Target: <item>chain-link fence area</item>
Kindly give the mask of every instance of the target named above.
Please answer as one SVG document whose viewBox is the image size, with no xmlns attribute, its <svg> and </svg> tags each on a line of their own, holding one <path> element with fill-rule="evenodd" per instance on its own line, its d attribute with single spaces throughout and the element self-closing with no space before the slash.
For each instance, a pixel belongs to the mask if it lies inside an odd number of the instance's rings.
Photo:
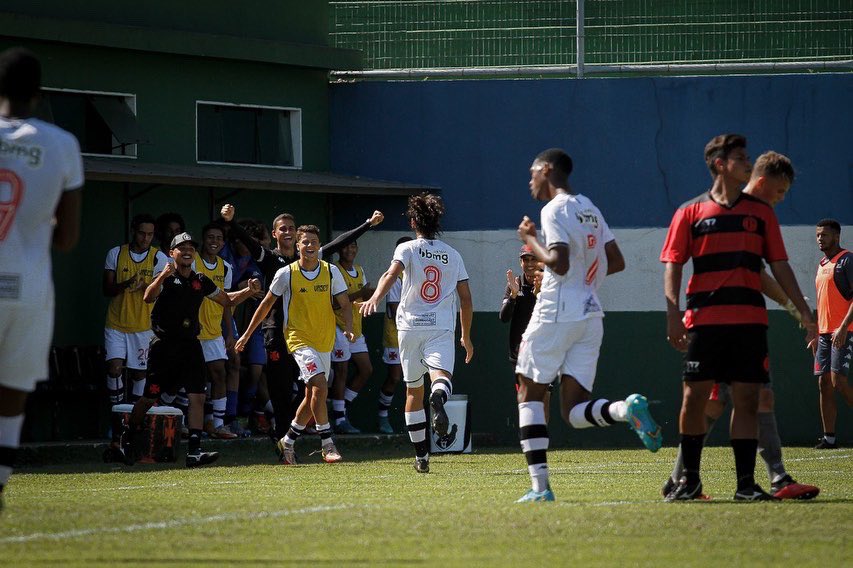
<svg viewBox="0 0 853 568">
<path fill-rule="evenodd" d="M 839 61 L 853 58 L 853 0 L 587 0 L 583 2 L 584 65 Z M 422 69 L 575 65 L 577 61 L 577 2 L 522 0 L 367 0 L 363 1 L 330 1 L 330 35 L 333 46 L 363 50 L 366 69 Z"/>
</svg>

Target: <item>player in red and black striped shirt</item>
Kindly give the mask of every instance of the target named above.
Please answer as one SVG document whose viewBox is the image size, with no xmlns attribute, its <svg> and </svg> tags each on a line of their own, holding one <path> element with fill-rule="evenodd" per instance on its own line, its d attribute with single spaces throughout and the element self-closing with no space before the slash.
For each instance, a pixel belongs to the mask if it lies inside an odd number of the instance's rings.
<svg viewBox="0 0 853 568">
<path fill-rule="evenodd" d="M 705 146 L 705 158 L 714 181 L 709 191 L 679 207 L 673 217 L 660 259 L 666 264 L 665 283 L 668 340 L 677 350 L 685 352 L 684 395 L 680 417 L 681 447 L 685 464 L 684 475 L 666 500 L 696 499 L 702 494 L 699 467 L 706 424 L 703 412 L 714 382 L 730 383 L 734 406 L 731 428 L 731 441 L 735 456 L 738 486 L 735 500 L 764 500 L 773 498 L 754 483 L 754 472 L 757 443 L 757 417 L 759 390 L 768 381 L 767 314 L 761 290 L 762 260 L 766 261 L 778 282 L 803 316 L 811 322 L 811 315 L 789 265 L 778 222 L 769 204 L 740 191 L 750 178 L 751 168 L 744 137 L 734 134 L 716 136 Z M 688 283 L 686 312 L 680 311 L 679 300 L 683 264 L 692 257 L 694 272 Z M 815 330 L 812 326 L 807 328 L 810 341 Z"/>
</svg>

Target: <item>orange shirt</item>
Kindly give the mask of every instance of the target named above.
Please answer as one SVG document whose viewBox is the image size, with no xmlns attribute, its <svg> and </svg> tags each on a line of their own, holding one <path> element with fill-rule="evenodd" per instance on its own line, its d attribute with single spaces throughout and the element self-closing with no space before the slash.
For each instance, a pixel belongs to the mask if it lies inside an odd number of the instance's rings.
<svg viewBox="0 0 853 568">
<path fill-rule="evenodd" d="M 817 297 L 818 327 L 818 333 L 832 333 L 837 330 L 849 310 L 853 297 L 847 299 L 839 289 L 836 278 L 844 279 L 846 286 L 845 293 L 849 294 L 853 282 L 850 278 L 851 266 L 842 266 L 845 264 L 853 264 L 853 256 L 843 249 L 831 258 L 823 257 L 818 266 L 815 282 Z M 847 329 L 853 332 L 853 322 Z M 843 265 L 838 267 L 839 260 Z"/>
</svg>

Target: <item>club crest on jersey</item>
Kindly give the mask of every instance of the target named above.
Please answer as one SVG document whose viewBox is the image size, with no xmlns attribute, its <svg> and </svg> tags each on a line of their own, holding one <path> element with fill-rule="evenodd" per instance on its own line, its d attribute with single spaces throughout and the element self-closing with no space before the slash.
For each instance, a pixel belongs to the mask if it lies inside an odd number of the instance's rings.
<svg viewBox="0 0 853 568">
<path fill-rule="evenodd" d="M 578 221 L 582 224 L 586 224 L 591 225 L 596 228 L 599 226 L 599 218 L 593 211 L 589 210 L 575 212 L 576 217 Z"/>
<path fill-rule="evenodd" d="M 435 260 L 445 265 L 449 264 L 449 257 L 448 253 L 440 251 L 432 251 L 419 248 L 418 251 L 420 256 L 428 260 Z"/>
</svg>

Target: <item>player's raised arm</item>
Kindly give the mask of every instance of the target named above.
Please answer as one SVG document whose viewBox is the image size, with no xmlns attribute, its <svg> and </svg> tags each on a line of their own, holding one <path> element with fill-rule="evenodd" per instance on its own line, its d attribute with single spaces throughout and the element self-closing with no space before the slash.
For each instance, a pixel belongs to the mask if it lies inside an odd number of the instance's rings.
<svg viewBox="0 0 853 568">
<path fill-rule="evenodd" d="M 165 280 L 176 272 L 176 266 L 173 262 L 169 262 L 164 267 L 162 271 L 153 279 L 144 292 L 143 300 L 147 303 L 154 303 L 162 290 L 162 285 Z"/>
<path fill-rule="evenodd" d="M 375 210 L 369 219 L 357 227 L 341 234 L 335 239 L 321 247 L 321 258 L 328 258 L 337 253 L 343 248 L 359 238 L 360 236 L 373 227 L 379 224 L 384 220 L 384 216 L 381 211 Z"/>
<path fill-rule="evenodd" d="M 403 270 L 403 265 L 397 261 L 392 261 L 390 266 L 380 278 L 377 284 L 377 287 L 371 297 L 360 305 L 359 310 L 362 316 L 368 316 L 377 311 L 377 305 L 388 292 L 400 274 Z"/>
<path fill-rule="evenodd" d="M 530 247 L 536 258 L 550 268 L 552 271 L 561 276 L 565 275 L 569 269 L 569 263 L 568 244 L 564 243 L 554 243 L 547 249 L 538 241 L 535 223 L 529 217 L 525 216 L 517 229 L 520 240 Z"/>
</svg>

